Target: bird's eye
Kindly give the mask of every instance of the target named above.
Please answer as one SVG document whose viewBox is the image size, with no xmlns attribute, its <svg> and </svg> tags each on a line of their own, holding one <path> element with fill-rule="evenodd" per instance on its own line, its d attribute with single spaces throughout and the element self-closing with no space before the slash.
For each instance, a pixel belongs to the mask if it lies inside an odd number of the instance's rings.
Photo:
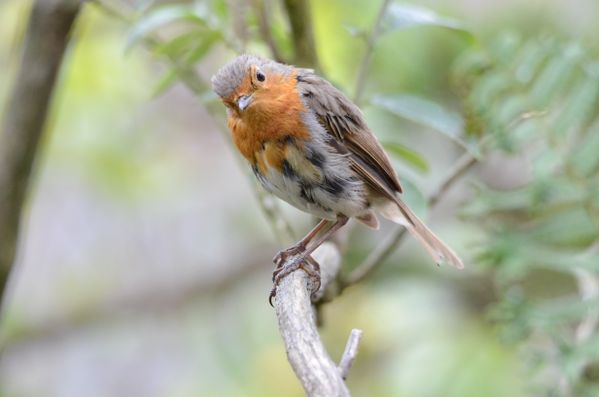
<svg viewBox="0 0 599 397">
<path fill-rule="evenodd" d="M 257 80 L 261 82 L 264 82 L 265 80 L 265 76 L 261 71 L 257 71 L 256 76 Z"/>
</svg>

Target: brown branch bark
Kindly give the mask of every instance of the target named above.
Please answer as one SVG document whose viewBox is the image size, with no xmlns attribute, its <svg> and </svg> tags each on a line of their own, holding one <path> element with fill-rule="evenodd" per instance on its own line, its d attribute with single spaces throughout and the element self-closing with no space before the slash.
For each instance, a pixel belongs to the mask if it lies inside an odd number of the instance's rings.
<svg viewBox="0 0 599 397">
<path fill-rule="evenodd" d="M 284 5 L 289 19 L 294 47 L 295 53 L 293 63 L 299 66 L 304 66 L 319 69 L 319 64 L 314 36 L 309 0 L 284 0 Z"/>
<path fill-rule="evenodd" d="M 6 107 L 0 132 L 0 293 L 3 297 L 16 254 L 16 249 L 22 210 L 30 183 L 30 177 L 40 138 L 44 128 L 56 78 L 69 40 L 69 34 L 80 8 L 79 0 L 38 0 L 34 3 L 30 16 L 18 73 L 15 84 Z"/>
</svg>

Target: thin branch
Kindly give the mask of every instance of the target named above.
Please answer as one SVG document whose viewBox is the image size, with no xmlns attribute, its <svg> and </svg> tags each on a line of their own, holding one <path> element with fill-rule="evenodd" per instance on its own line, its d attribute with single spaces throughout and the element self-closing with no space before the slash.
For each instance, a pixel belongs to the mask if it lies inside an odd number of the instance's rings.
<svg viewBox="0 0 599 397">
<path fill-rule="evenodd" d="M 0 349 L 17 349 L 32 345 L 52 344 L 78 333 L 83 329 L 88 329 L 103 324 L 124 321 L 130 321 L 132 317 L 154 316 L 158 314 L 169 313 L 179 309 L 207 299 L 219 300 L 219 296 L 225 295 L 241 282 L 264 269 L 264 261 L 261 255 L 246 256 L 239 266 L 226 269 L 224 273 L 206 275 L 205 277 L 190 279 L 188 283 L 180 283 L 174 288 L 154 286 L 134 294 L 107 294 L 103 300 L 92 306 L 86 305 L 76 308 L 60 316 L 49 318 L 41 323 L 20 326 L 18 332 L 10 333 L 5 333 L 0 336 Z"/>
<path fill-rule="evenodd" d="M 285 343 L 288 359 L 295 373 L 309 397 L 343 397 L 351 395 L 343 380 L 341 371 L 332 360 L 323 345 L 317 330 L 316 318 L 311 301 L 307 274 L 302 271 L 295 271 L 283 279 L 277 288 L 277 294 L 275 300 L 275 306 L 280 332 Z M 326 289 L 328 280 L 324 274 L 335 274 L 339 271 L 341 262 L 339 254 L 333 243 L 325 243 L 314 252 L 313 256 L 320 264 L 323 275 L 321 289 Z M 296 257 L 291 257 L 287 260 L 293 261 Z"/>
<path fill-rule="evenodd" d="M 262 212 L 270 225 L 273 233 L 277 241 L 281 243 L 287 243 L 295 241 L 297 238 L 295 231 L 291 225 L 282 214 L 278 199 L 266 191 L 254 181 L 252 188 Z M 241 156 L 236 155 L 241 168 L 246 165 L 242 163 Z M 253 176 L 249 174 L 248 178 L 253 178 Z"/>
<path fill-rule="evenodd" d="M 368 255 L 364 261 L 341 282 L 341 290 L 350 285 L 357 283 L 363 280 L 381 265 L 384 261 L 397 247 L 399 243 L 403 238 L 406 232 L 405 228 L 399 225 L 389 238 Z M 469 152 L 465 152 L 456 162 L 453 168 L 438 187 L 431 195 L 428 200 L 429 207 L 435 207 L 439 201 L 447 192 L 471 167 L 477 163 L 477 158 Z"/>
<path fill-rule="evenodd" d="M 265 3 L 265 0 L 254 0 L 253 3 L 256 16 L 261 37 L 268 46 L 270 50 L 272 58 L 276 61 L 286 63 L 282 53 L 277 43 L 272 34 L 270 20 L 270 15 Z"/>
<path fill-rule="evenodd" d="M 359 105 L 364 91 L 366 80 L 371 62 L 377 40 L 380 33 L 380 26 L 386 11 L 391 1 L 389 0 L 383 0 L 377 16 L 367 39 L 365 52 L 360 65 L 354 95 L 354 102 Z"/>
<path fill-rule="evenodd" d="M 297 65 L 302 66 L 307 66 L 319 70 L 319 64 L 314 37 L 309 1 L 307 0 L 284 0 L 285 9 L 289 18 L 295 53 L 293 62 Z"/>
<path fill-rule="evenodd" d="M 466 151 L 463 156 L 458 159 L 451 170 L 443 181 L 431 195 L 428 200 L 428 205 L 432 207 L 436 206 L 439 201 L 455 183 L 465 175 L 468 170 L 478 162 L 478 158 Z"/>
<path fill-rule="evenodd" d="M 339 364 L 339 370 L 343 379 L 346 380 L 349 372 L 357 355 L 360 341 L 364 331 L 357 329 L 353 329 L 348 340 L 343 354 Z"/>
<path fill-rule="evenodd" d="M 0 293 L 4 299 L 6 285 L 15 259 L 19 227 L 22 221 L 22 209 L 30 187 L 32 170 L 53 94 L 55 82 L 69 41 L 69 34 L 80 9 L 79 0 L 37 0 L 33 6 L 29 20 L 21 62 L 15 85 L 8 101 L 0 133 Z"/>
<path fill-rule="evenodd" d="M 231 19 L 231 28 L 233 31 L 236 44 L 235 46 L 240 53 L 245 53 L 249 36 L 248 33 L 249 29 L 247 21 L 247 14 L 249 6 L 248 2 L 245 0 L 226 0 L 227 7 L 230 11 Z"/>
</svg>

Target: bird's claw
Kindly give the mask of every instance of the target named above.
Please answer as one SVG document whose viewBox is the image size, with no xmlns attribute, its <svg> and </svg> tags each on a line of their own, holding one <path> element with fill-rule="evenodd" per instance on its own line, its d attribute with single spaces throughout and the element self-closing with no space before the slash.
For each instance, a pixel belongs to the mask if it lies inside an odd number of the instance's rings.
<svg viewBox="0 0 599 397">
<path fill-rule="evenodd" d="M 273 259 L 274 264 L 275 264 L 277 269 L 283 265 L 290 257 L 298 255 L 305 251 L 305 246 L 298 244 L 277 253 Z"/>
<path fill-rule="evenodd" d="M 319 290 L 321 285 L 320 270 L 320 266 L 310 255 L 305 258 L 299 258 L 300 260 L 289 262 L 281 262 L 275 269 L 273 273 L 273 286 L 269 295 L 269 304 L 273 306 L 272 300 L 276 295 L 277 288 L 282 279 L 298 269 L 301 269 L 305 271 L 309 278 L 309 282 L 308 286 L 311 292 L 311 296 Z"/>
</svg>

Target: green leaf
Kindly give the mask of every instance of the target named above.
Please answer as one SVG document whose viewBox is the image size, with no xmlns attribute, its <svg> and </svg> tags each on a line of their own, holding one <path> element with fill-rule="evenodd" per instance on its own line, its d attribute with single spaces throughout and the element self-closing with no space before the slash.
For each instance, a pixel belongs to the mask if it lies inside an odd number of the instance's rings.
<svg viewBox="0 0 599 397">
<path fill-rule="evenodd" d="M 581 79 L 577 83 L 572 89 L 570 93 L 568 103 L 555 122 L 555 130 L 558 134 L 565 135 L 572 129 L 579 127 L 587 122 L 590 117 L 594 117 L 596 114 L 597 99 L 599 95 L 599 74 L 594 74 L 586 75 Z"/>
<path fill-rule="evenodd" d="M 423 26 L 434 26 L 449 29 L 466 35 L 472 38 L 472 34 L 465 28 L 463 24 L 456 20 L 438 15 L 433 11 L 429 9 L 405 4 L 391 3 L 388 8 L 382 22 L 382 31 L 386 33 L 394 31 Z"/>
<path fill-rule="evenodd" d="M 198 41 L 200 41 L 205 33 L 199 30 L 192 30 L 194 31 L 187 32 L 163 43 L 159 44 L 153 48 L 153 52 L 157 55 L 162 55 L 172 57 L 178 57 L 190 49 Z"/>
<path fill-rule="evenodd" d="M 421 172 L 428 172 L 429 168 L 428 162 L 418 153 L 403 145 L 398 143 L 392 142 L 384 142 L 383 145 L 386 150 L 391 154 L 397 157 Z"/>
<path fill-rule="evenodd" d="M 461 138 L 461 133 L 463 129 L 463 120 L 459 114 L 444 109 L 441 105 L 426 99 L 414 96 L 404 95 L 376 95 L 371 100 L 372 104 L 397 116 L 431 128 L 443 134 L 459 144 L 471 152 L 475 153 L 477 151 L 472 146 Z"/>
<path fill-rule="evenodd" d="M 202 40 L 199 40 L 196 45 L 192 48 L 185 58 L 186 62 L 191 65 L 192 65 L 200 61 L 208 52 L 213 46 L 217 42 L 222 38 L 220 32 L 213 31 L 215 32 L 208 32 L 202 36 Z"/>
<path fill-rule="evenodd" d="M 574 72 L 584 54 L 584 50 L 579 45 L 571 45 L 562 50 L 561 56 L 552 59 L 537 78 L 530 92 L 530 96 L 537 108 L 542 109 L 546 108 L 555 100 L 555 96 L 559 93 L 563 93 L 562 90 L 567 87 Z"/>
<path fill-rule="evenodd" d="M 571 160 L 573 168 L 578 174 L 587 177 L 599 171 L 599 156 L 596 154 L 599 153 L 599 117 L 588 130 L 586 136 L 582 139 L 580 144 L 575 150 Z"/>
<path fill-rule="evenodd" d="M 127 40 L 126 49 L 129 49 L 136 44 L 148 34 L 161 26 L 180 20 L 190 21 L 203 27 L 210 26 L 210 15 L 204 7 L 192 7 L 184 5 L 168 5 L 156 9 L 144 16 L 140 18 L 130 31 Z"/>
</svg>

